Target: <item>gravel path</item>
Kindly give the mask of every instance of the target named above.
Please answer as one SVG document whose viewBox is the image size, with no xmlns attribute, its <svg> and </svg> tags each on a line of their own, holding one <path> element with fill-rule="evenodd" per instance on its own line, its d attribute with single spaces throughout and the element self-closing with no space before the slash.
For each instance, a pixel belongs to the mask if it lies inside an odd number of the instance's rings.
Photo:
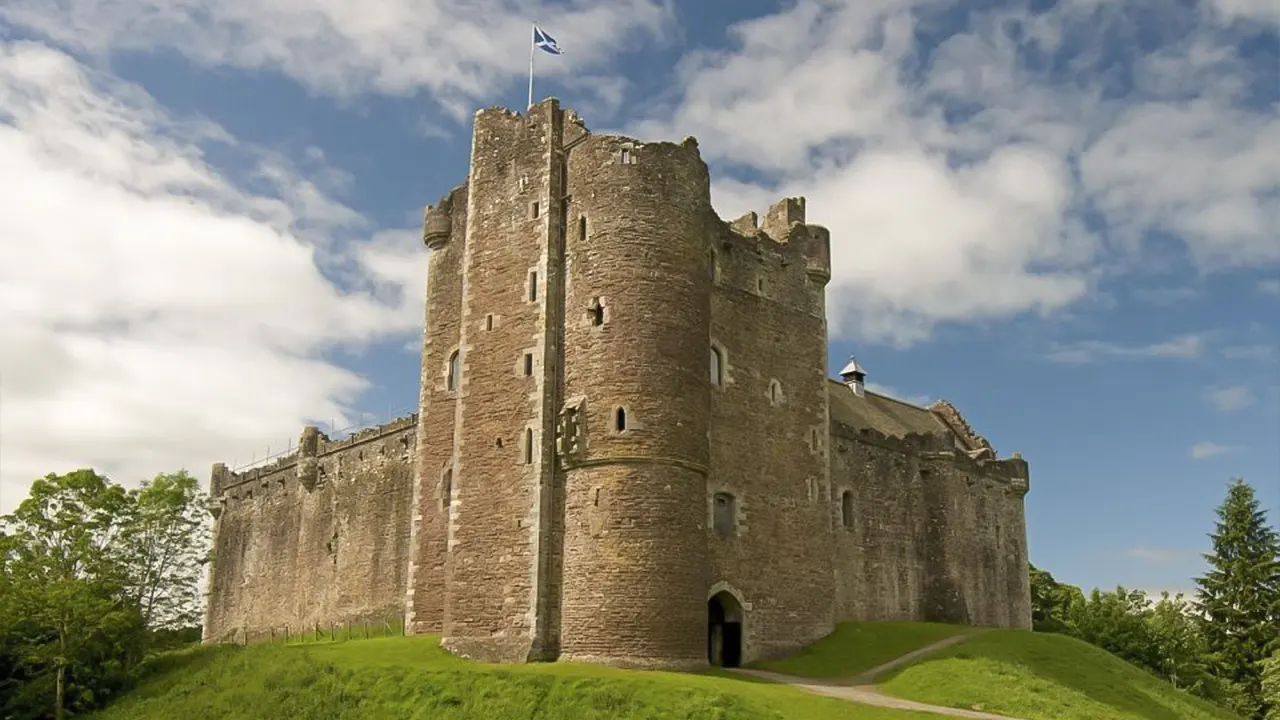
<svg viewBox="0 0 1280 720">
<path fill-rule="evenodd" d="M 970 638 L 977 633 L 970 632 L 954 636 L 918 649 L 850 678 L 822 680 L 792 676 L 760 670 L 736 669 L 733 672 L 799 688 L 812 693 L 834 697 L 868 705 L 929 713 L 943 716 L 984 720 L 1024 720 L 1016 717 L 926 704 L 886 695 L 879 691 L 874 684 L 875 679 L 896 668 Z"/>
</svg>

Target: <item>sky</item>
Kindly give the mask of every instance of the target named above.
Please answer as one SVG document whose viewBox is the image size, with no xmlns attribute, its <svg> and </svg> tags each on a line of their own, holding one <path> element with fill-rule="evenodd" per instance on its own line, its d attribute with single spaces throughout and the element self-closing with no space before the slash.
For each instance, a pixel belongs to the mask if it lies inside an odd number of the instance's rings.
<svg viewBox="0 0 1280 720">
<path fill-rule="evenodd" d="M 1032 465 L 1027 514 L 1031 561 L 1082 587 L 1190 590 L 1229 479 L 1243 475 L 1280 527 L 1280 4 L 1272 0 L 974 0 L 807 0 L 784 4 L 731 0 L 518 0 L 6 0 L 0 4 L 0 513 L 13 509 L 34 477 L 91 465 L 125 485 L 184 467 L 204 480 L 213 461 L 242 465 L 283 450 L 309 421 L 330 429 L 377 422 L 415 411 L 427 254 L 421 243 L 421 211 L 466 177 L 471 114 L 486 106 L 524 107 L 533 19 L 566 51 L 537 58 L 536 93 L 579 111 L 592 129 L 658 140 L 696 136 L 713 176 L 713 205 L 727 218 L 794 194 L 807 197 L 809 220 L 832 229 L 833 278 L 828 289 L 832 373 L 855 353 L 873 388 L 916 403 L 950 399 L 1002 455 L 1020 451 Z"/>
</svg>

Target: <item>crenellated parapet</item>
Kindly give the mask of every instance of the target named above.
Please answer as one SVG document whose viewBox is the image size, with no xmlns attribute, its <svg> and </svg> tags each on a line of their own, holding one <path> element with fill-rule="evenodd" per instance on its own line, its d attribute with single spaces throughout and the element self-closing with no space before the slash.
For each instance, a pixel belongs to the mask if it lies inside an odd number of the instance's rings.
<svg viewBox="0 0 1280 720">
<path fill-rule="evenodd" d="M 719 233 L 713 239 L 712 255 L 714 284 L 726 291 L 753 295 L 761 300 L 795 308 L 816 316 L 825 316 L 825 287 L 830 279 L 830 232 L 823 226 L 805 224 L 804 198 L 795 197 L 783 199 L 771 206 L 763 221 L 757 213 L 749 212 L 730 222 L 719 221 Z"/>
<path fill-rule="evenodd" d="M 261 492 L 283 484 L 290 475 L 308 492 L 312 492 L 328 473 L 328 462 L 340 463 L 340 455 L 356 448 L 358 457 L 363 458 L 358 446 L 382 440 L 398 443 L 390 450 L 400 456 L 412 451 L 412 434 L 417 425 L 418 415 L 414 413 L 377 426 L 366 428 L 339 440 L 332 440 L 316 426 L 306 426 L 301 433 L 297 447 L 265 464 L 239 472 L 232 471 L 225 463 L 215 463 L 212 468 L 210 487 L 210 511 L 216 518 L 227 508 L 227 500 L 253 499 L 254 490 Z M 381 453 L 386 454 L 385 446 Z"/>
</svg>

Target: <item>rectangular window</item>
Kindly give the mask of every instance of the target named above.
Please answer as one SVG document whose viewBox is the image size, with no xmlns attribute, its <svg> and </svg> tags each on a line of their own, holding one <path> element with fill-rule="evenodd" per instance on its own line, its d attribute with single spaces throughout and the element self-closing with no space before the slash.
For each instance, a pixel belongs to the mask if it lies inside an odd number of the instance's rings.
<svg viewBox="0 0 1280 720">
<path fill-rule="evenodd" d="M 584 215 L 579 218 L 579 237 L 578 239 L 580 243 L 585 242 L 587 238 L 587 217 Z"/>
<path fill-rule="evenodd" d="M 526 429 L 525 433 L 524 454 L 524 462 L 527 466 L 533 463 L 533 453 L 534 449 L 533 444 L 533 433 L 532 429 Z"/>
<path fill-rule="evenodd" d="M 538 219 L 540 212 L 540 207 L 539 202 L 536 201 L 531 204 L 531 211 L 530 211 L 532 219 Z"/>
<path fill-rule="evenodd" d="M 538 274 L 535 270 L 529 273 L 529 301 L 537 301 L 538 297 Z"/>
<path fill-rule="evenodd" d="M 524 353 L 524 376 L 532 376 L 533 372 L 533 353 Z"/>
<path fill-rule="evenodd" d="M 713 527 L 715 534 L 723 537 L 731 534 L 734 530 L 736 509 L 733 495 L 726 493 L 716 493 L 713 497 Z"/>
</svg>

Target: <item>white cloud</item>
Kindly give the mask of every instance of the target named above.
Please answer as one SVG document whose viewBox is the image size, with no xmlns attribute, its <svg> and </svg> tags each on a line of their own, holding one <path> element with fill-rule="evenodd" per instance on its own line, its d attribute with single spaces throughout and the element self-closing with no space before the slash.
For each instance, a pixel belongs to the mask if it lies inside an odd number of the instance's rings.
<svg viewBox="0 0 1280 720">
<path fill-rule="evenodd" d="M 1182 239 L 1197 266 L 1210 268 L 1280 261 L 1280 244 L 1275 241 L 1280 224 L 1280 205 L 1273 194 L 1280 178 L 1280 119 L 1251 111 L 1234 109 L 1215 97 L 1190 101 L 1142 104 L 1128 109 L 1083 155 L 1081 159 L 1082 180 L 1099 208 L 1106 213 L 1114 237 L 1135 245 L 1150 231 L 1166 231 Z"/>
<path fill-rule="evenodd" d="M 1224 387 L 1210 388 L 1206 393 L 1207 400 L 1220 412 L 1232 412 L 1252 405 L 1256 399 L 1250 389 L 1241 385 L 1233 385 Z"/>
<path fill-rule="evenodd" d="M 311 418 L 346 418 L 349 405 L 367 385 L 364 379 L 319 357 L 328 346 L 364 344 L 418 330 L 426 258 L 414 233 L 381 233 L 361 242 L 352 230 L 366 231 L 367 221 L 320 189 L 341 182 L 342 176 L 320 172 L 308 181 L 282 158 L 240 146 L 217 127 L 172 119 L 139 89 L 88 71 L 69 57 L 34 43 L 4 43 L 0 45 L 0 265 L 0 377 L 3 395 L 3 510 L 13 506 L 31 478 L 90 464 L 129 483 L 156 472 L 186 467 L 201 474 L 211 461 L 247 458 L 267 438 L 287 439 Z M 253 162 L 251 173 L 274 192 L 245 192 L 203 161 L 201 142 L 219 142 Z M 345 280 L 342 290 L 327 279 L 322 269 Z M 322 163 L 324 155 L 312 151 L 304 163 Z"/>
<path fill-rule="evenodd" d="M 1223 358 L 1234 360 L 1267 360 L 1271 358 L 1275 355 L 1276 351 L 1275 347 L 1259 344 L 1257 345 L 1245 345 L 1227 346 L 1222 349 Z"/>
<path fill-rule="evenodd" d="M 1192 446 L 1190 450 L 1190 455 L 1193 460 L 1202 460 L 1228 453 L 1237 451 L 1239 447 L 1222 445 L 1211 442 L 1199 442 Z"/>
<path fill-rule="evenodd" d="M 1261 294 L 1280 297 L 1280 280 L 1264 280 L 1257 283 L 1257 291 Z"/>
<path fill-rule="evenodd" d="M 1049 360 L 1066 364 L 1084 364 L 1112 359 L 1190 359 L 1198 357 L 1203 353 L 1206 343 L 1202 335 L 1188 334 L 1175 337 L 1164 341 L 1143 345 L 1128 345 L 1105 341 L 1089 340 L 1066 344 L 1055 343 L 1052 349 L 1046 356 Z"/>
<path fill-rule="evenodd" d="M 1147 564 L 1160 565 L 1184 565 L 1202 560 L 1200 552 L 1191 550 L 1160 548 L 1151 548 L 1140 546 L 1126 550 L 1126 555 L 1131 558 Z M 1158 591 L 1155 596 L 1159 596 Z"/>
<path fill-rule="evenodd" d="M 1213 0 L 1212 4 L 1215 10 L 1228 19 L 1247 21 L 1246 22 L 1255 20 L 1274 24 L 1280 27 L 1280 4 L 1272 0 Z"/>
<path fill-rule="evenodd" d="M 635 42 L 638 35 L 654 36 L 670 20 L 671 10 L 663 0 L 612 0 L 608 2 L 576 2 L 568 5 L 510 0 L 368 0 L 361 2 L 286 0 L 8 0 L 0 5 L 0 21 L 35 32 L 67 48 L 97 54 L 133 50 L 172 50 L 199 64 L 281 72 L 313 90 L 348 99 L 368 91 L 405 95 L 425 88 L 457 118 L 469 116 L 475 100 L 488 97 L 527 72 L 532 18 L 536 18 L 565 47 L 565 55 L 541 61 L 539 75 L 579 78 L 599 73 L 613 54 Z"/>
<path fill-rule="evenodd" d="M 930 397 L 926 395 L 907 393 L 902 392 L 893 387 L 887 386 L 872 382 L 868 382 L 865 387 L 870 391 L 877 394 L 895 399 L 913 405 L 920 407 L 926 407 L 933 401 Z"/>
<path fill-rule="evenodd" d="M 690 53 L 680 66 L 681 95 L 629 129 L 638 135 L 672 138 L 696 134 L 705 157 L 715 166 L 715 206 L 728 218 L 784 195 L 806 195 L 810 219 L 832 229 L 833 276 L 829 303 L 833 333 L 904 344 L 924 339 L 936 324 L 1057 312 L 1089 296 L 1102 276 L 1148 270 L 1150 237 L 1170 232 L 1202 270 L 1280 262 L 1280 206 L 1272 189 L 1280 182 L 1280 119 L 1243 101 L 1251 79 L 1267 83 L 1266 63 L 1242 60 L 1212 14 L 1186 8 L 1172 20 L 1164 3 L 1100 4 L 1091 0 L 1065 0 L 1038 16 L 1020 8 L 971 11 L 962 31 L 947 36 L 956 13 L 944 2 L 801 0 L 784 10 L 730 28 L 731 50 Z M 1125 47 L 1155 47 L 1149 54 L 1116 60 L 1113 45 L 1085 42 L 1084 37 L 1135 39 Z M 1058 71 L 1022 62 L 1032 55 L 1065 57 L 1069 68 Z M 1080 221 L 1082 210 L 1093 211 L 1108 232 L 1096 236 Z M 1123 96 L 1118 89 L 1126 67 L 1133 72 L 1133 92 Z M 917 41 L 920 36 L 943 37 L 935 49 Z"/>
</svg>

